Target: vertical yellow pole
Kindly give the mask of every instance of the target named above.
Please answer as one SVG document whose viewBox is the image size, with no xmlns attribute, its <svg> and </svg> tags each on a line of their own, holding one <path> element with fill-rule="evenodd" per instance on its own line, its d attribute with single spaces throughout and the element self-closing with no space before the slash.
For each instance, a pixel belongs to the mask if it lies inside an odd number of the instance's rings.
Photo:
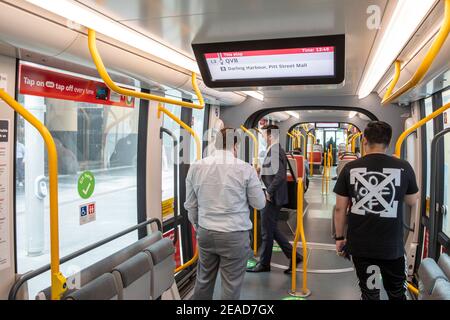
<svg viewBox="0 0 450 320">
<path fill-rule="evenodd" d="M 239 127 L 247 134 L 248 134 L 253 141 L 254 148 L 253 163 L 255 170 L 257 169 L 259 165 L 258 156 L 259 150 L 258 141 L 255 135 L 242 125 Z M 254 256 L 257 256 L 257 209 L 253 208 L 253 225 L 254 235 L 253 233 L 254 241 L 253 240 L 254 247 Z"/>
<path fill-rule="evenodd" d="M 299 177 L 297 185 L 297 224 L 292 253 L 292 269 L 291 288 L 290 295 L 298 297 L 308 297 L 311 293 L 307 285 L 307 245 L 305 236 L 304 232 L 303 221 L 303 180 Z M 297 255 L 297 245 L 300 237 L 302 242 L 303 264 L 303 272 L 302 291 L 297 293 L 296 289 L 297 285 L 296 283 L 297 261 L 296 259 Z"/>
<path fill-rule="evenodd" d="M 162 112 L 178 124 L 184 129 L 188 131 L 193 137 L 196 145 L 196 160 L 201 160 L 201 144 L 200 140 L 198 136 L 192 128 L 182 121 L 172 113 L 164 107 L 162 103 L 158 103 L 158 117 L 160 117 Z M 188 261 L 174 270 L 174 273 L 178 273 L 180 271 L 185 269 L 193 264 L 197 261 L 198 257 L 198 245 L 195 250 L 194 256 Z"/>
<path fill-rule="evenodd" d="M 57 150 L 52 136 L 48 129 L 32 114 L 28 110 L 7 94 L 4 90 L 0 89 L 0 97 L 12 108 L 18 113 L 28 122 L 36 128 L 43 138 L 47 148 L 48 158 L 49 191 L 50 197 L 50 238 L 51 282 L 51 300 L 60 300 L 63 294 L 67 289 L 66 280 L 60 271 L 59 244 L 59 224 L 58 201 L 58 163 Z M 29 161 L 33 161 L 31 154 Z"/>
</svg>

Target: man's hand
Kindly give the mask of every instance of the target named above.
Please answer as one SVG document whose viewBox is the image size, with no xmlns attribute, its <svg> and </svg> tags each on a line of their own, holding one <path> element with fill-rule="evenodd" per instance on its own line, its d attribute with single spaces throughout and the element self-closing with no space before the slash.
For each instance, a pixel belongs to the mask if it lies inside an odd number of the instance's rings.
<svg viewBox="0 0 450 320">
<path fill-rule="evenodd" d="M 255 168 L 257 175 L 260 176 L 261 171 L 261 167 L 258 165 L 256 165 Z"/>
<path fill-rule="evenodd" d="M 342 250 L 344 246 L 346 243 L 346 239 L 342 240 L 336 240 L 336 251 L 338 255 L 341 255 L 342 254 Z"/>
</svg>

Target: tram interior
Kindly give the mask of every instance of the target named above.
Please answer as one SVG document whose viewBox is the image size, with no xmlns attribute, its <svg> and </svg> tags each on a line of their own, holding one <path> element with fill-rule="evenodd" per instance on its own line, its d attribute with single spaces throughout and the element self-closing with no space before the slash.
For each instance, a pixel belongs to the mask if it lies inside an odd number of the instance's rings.
<svg viewBox="0 0 450 320">
<path fill-rule="evenodd" d="M 305 185 L 301 209 L 282 209 L 277 226 L 305 257 L 298 263 L 294 279 L 282 272 L 291 263 L 274 242 L 271 273 L 246 273 L 241 294 L 242 300 L 360 300 L 360 293 L 353 263 L 336 254 L 334 216 L 336 196 L 332 191 L 340 170 L 350 161 L 364 157 L 363 132 L 370 121 L 385 121 L 393 128 L 392 141 L 386 152 L 409 162 L 414 170 L 421 197 L 414 206 L 403 208 L 404 238 L 409 300 L 450 300 L 450 221 L 449 216 L 450 108 L 450 0 L 285 0 L 281 1 L 159 0 L 151 1 L 39 0 L 1 0 L 0 7 L 0 132 L 7 136 L 0 136 L 0 299 L 21 300 L 136 300 L 191 300 L 198 261 L 196 233 L 183 206 L 186 196 L 185 180 L 191 163 L 211 154 L 215 135 L 224 127 L 239 129 L 243 138 L 237 157 L 253 165 L 264 160 L 268 148 L 260 131 L 268 124 L 279 126 L 279 142 L 296 169 L 287 175 Z M 285 52 L 306 48 L 330 58 L 306 76 L 276 75 L 294 60 L 281 60 L 275 70 L 256 71 L 260 59 L 239 71 L 238 58 Z M 261 214 L 248 208 L 253 227 L 249 234 L 254 255 L 247 265 L 258 262 L 261 242 Z M 297 66 L 306 69 L 322 58 L 315 57 Z M 213 299 L 220 299 L 221 282 L 218 276 Z M 324 63 L 332 63 L 331 71 L 324 70 Z M 386 292 L 381 290 L 381 300 L 387 300 Z"/>
</svg>

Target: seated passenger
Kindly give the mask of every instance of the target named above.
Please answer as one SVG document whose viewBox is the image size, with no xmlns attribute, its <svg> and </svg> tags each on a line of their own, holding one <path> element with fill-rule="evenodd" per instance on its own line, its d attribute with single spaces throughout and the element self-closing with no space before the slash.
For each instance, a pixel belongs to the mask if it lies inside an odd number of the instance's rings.
<svg viewBox="0 0 450 320">
<path fill-rule="evenodd" d="M 347 163 L 342 170 L 334 189 L 336 196 L 335 221 L 336 231 L 336 251 L 340 254 L 350 254 L 356 271 L 363 300 L 380 300 L 380 293 L 379 274 L 372 275 L 376 272 L 381 273 L 383 284 L 390 300 L 405 300 L 406 266 L 403 238 L 403 202 L 410 206 L 414 205 L 418 197 L 418 189 L 414 172 L 410 164 L 406 161 L 387 155 L 386 151 L 392 137 L 392 129 L 389 124 L 379 121 L 369 122 L 364 132 L 362 143 L 366 152 L 365 157 Z M 343 233 L 347 223 L 347 236 Z M 348 216 L 346 213 L 349 205 L 351 205 Z"/>
<path fill-rule="evenodd" d="M 217 274 L 220 268 L 222 293 L 222 299 L 239 299 L 248 259 L 251 255 L 249 230 L 253 229 L 249 213 L 249 206 L 261 210 L 265 205 L 266 201 L 262 186 L 255 169 L 247 163 L 237 158 L 238 136 L 236 130 L 224 128 L 216 135 L 215 150 L 212 155 L 198 161 L 191 165 L 186 180 L 186 200 L 184 204 L 190 220 L 197 232 L 199 252 L 199 262 L 197 266 L 197 277 L 194 291 L 193 300 L 212 300 Z"/>
</svg>

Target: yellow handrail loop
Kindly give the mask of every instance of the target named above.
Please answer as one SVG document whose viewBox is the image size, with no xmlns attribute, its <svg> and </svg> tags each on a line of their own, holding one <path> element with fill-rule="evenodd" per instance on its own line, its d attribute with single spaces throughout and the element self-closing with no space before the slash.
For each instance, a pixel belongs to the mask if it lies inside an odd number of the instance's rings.
<svg viewBox="0 0 450 320">
<path fill-rule="evenodd" d="M 355 153 L 356 149 L 356 139 L 360 137 L 360 136 L 364 133 L 360 132 L 356 134 L 351 138 L 351 142 L 352 152 Z"/>
<path fill-rule="evenodd" d="M 240 127 L 253 141 L 254 146 L 253 165 L 256 170 L 259 166 L 259 160 L 258 155 L 259 151 L 258 140 L 254 134 L 242 125 Z M 255 207 L 253 210 L 253 221 L 254 219 L 253 226 L 254 232 L 253 236 L 254 252 L 254 256 L 257 256 L 257 210 Z"/>
<path fill-rule="evenodd" d="M 423 78 L 439 52 L 443 45 L 450 31 L 450 0 L 445 0 L 445 7 L 444 20 L 438 33 L 431 46 L 425 56 L 425 57 L 414 74 L 409 81 L 396 91 L 397 92 L 392 93 L 392 91 L 399 78 L 400 74 L 400 62 L 396 61 L 395 65 L 396 69 L 396 72 L 392 81 L 381 103 L 383 105 L 389 103 L 398 98 L 405 93 L 415 86 Z"/>
<path fill-rule="evenodd" d="M 97 48 L 96 43 L 96 33 L 93 29 L 88 29 L 88 40 L 89 50 L 94 63 L 100 76 L 108 87 L 112 90 L 122 95 L 135 97 L 140 99 L 151 100 L 180 106 L 185 107 L 197 109 L 203 109 L 205 105 L 203 97 L 199 89 L 196 79 L 196 74 L 194 71 L 192 74 L 192 86 L 198 99 L 199 104 L 195 104 L 190 102 L 182 101 L 165 97 L 119 87 L 111 78 L 108 73 L 105 67 Z"/>
<path fill-rule="evenodd" d="M 50 243 L 51 277 L 51 300 L 60 300 L 64 292 L 67 290 L 66 279 L 60 271 L 59 245 L 58 196 L 58 161 L 56 145 L 51 134 L 44 124 L 43 124 L 30 112 L 2 89 L 0 89 L 0 98 L 2 99 L 28 122 L 37 129 L 46 144 L 48 156 L 49 193 L 50 201 Z"/>
<path fill-rule="evenodd" d="M 188 131 L 193 137 L 195 141 L 196 147 L 196 160 L 201 160 L 201 142 L 198 136 L 194 130 L 190 126 L 185 123 L 164 107 L 162 103 L 158 103 L 158 117 L 160 117 L 162 112 L 178 124 L 184 129 Z M 177 273 L 182 270 L 183 270 L 192 265 L 198 260 L 198 247 L 197 245 L 194 255 L 189 261 L 175 269 L 174 272 Z"/>
<path fill-rule="evenodd" d="M 287 131 L 287 135 L 291 138 L 292 142 L 292 149 L 295 149 L 296 147 L 296 142 L 297 144 L 296 137 L 294 135 L 288 132 Z"/>
<path fill-rule="evenodd" d="M 404 141 L 408 136 L 410 134 L 416 130 L 418 128 L 422 126 L 427 122 L 433 119 L 441 114 L 445 111 L 450 108 L 450 103 L 447 103 L 447 104 L 441 107 L 429 115 L 419 121 L 411 127 L 409 128 L 400 135 L 396 143 L 395 150 L 395 156 L 400 157 L 401 149 L 402 145 Z"/>
<path fill-rule="evenodd" d="M 291 296 L 302 297 L 308 297 L 311 293 L 307 286 L 307 244 L 304 232 L 303 221 L 303 178 L 298 178 L 297 183 L 297 223 L 295 236 L 293 244 L 292 257 L 292 268 L 291 289 L 289 293 Z M 300 237 L 302 242 L 303 264 L 303 275 L 302 288 L 301 292 L 297 292 L 296 276 L 297 270 L 297 245 Z"/>
</svg>

